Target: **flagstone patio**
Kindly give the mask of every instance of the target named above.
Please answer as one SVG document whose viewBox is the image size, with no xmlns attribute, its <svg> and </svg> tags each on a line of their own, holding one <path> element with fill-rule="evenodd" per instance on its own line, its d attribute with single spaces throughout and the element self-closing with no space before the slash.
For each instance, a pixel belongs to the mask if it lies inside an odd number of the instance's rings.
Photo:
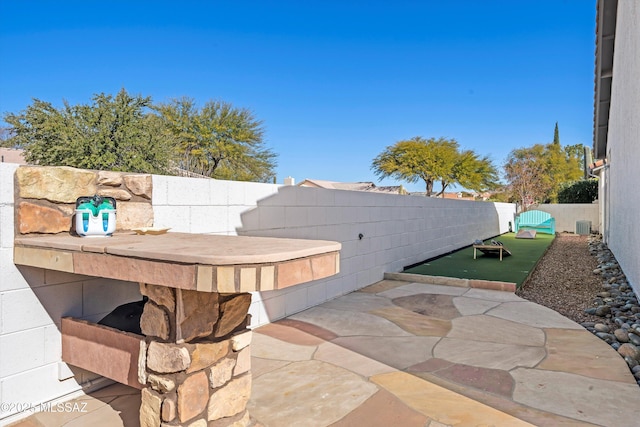
<svg viewBox="0 0 640 427">
<path fill-rule="evenodd" d="M 640 407 L 640 391 L 624 360 L 608 345 L 575 323 L 549 309 L 522 299 L 510 292 L 386 280 L 254 330 L 252 349 L 253 388 L 248 410 L 257 423 L 269 427 L 288 426 L 388 426 L 393 425 L 429 427 L 494 425 L 499 426 L 636 426 L 638 421 L 636 408 Z M 80 400 L 89 402 L 89 412 L 83 414 L 37 413 L 17 426 L 137 426 L 138 391 L 116 384 Z"/>
</svg>

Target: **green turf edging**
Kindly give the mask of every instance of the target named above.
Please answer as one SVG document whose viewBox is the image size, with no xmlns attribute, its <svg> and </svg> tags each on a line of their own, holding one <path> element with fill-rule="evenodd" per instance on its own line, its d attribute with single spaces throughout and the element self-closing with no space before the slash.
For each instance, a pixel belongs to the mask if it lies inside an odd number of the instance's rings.
<svg viewBox="0 0 640 427">
<path fill-rule="evenodd" d="M 498 257 L 478 254 L 477 259 L 473 260 L 473 247 L 470 246 L 437 259 L 420 264 L 404 271 L 406 273 L 469 279 L 474 279 L 516 283 L 519 288 L 533 270 L 556 236 L 547 234 L 538 233 L 535 239 L 515 239 L 515 233 L 507 233 L 493 239 L 501 242 L 513 255 L 505 257 L 500 261 Z M 490 244 L 490 240 L 486 240 L 485 244 Z"/>
</svg>

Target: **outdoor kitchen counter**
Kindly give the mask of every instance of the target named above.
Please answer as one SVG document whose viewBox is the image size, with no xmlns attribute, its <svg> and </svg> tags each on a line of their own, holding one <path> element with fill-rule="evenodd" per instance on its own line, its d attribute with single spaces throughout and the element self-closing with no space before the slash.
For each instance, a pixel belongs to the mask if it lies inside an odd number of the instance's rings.
<svg viewBox="0 0 640 427">
<path fill-rule="evenodd" d="M 19 236 L 14 239 L 14 264 L 23 265 L 92 276 L 131 281 L 204 292 L 234 293 L 280 289 L 333 275 L 339 271 L 339 259 L 340 243 L 328 241 L 242 236 L 231 236 L 179 233 L 170 233 L 155 235 L 121 232 L 109 237 L 83 238 L 68 234 Z"/>
<path fill-rule="evenodd" d="M 340 243 L 330 241 L 180 233 L 149 227 L 153 222 L 152 175 L 78 170 L 72 168 L 28 166 L 17 168 L 15 175 L 15 209 L 14 264 L 81 275 L 71 278 L 74 287 L 91 287 L 93 280 L 81 280 L 87 276 L 118 280 L 139 288 L 140 300 L 113 307 L 111 298 L 92 302 L 97 305 L 104 304 L 100 313 L 109 313 L 98 322 L 64 316 L 68 313 L 82 312 L 84 299 L 65 301 L 63 317 L 51 319 L 59 329 L 61 337 L 61 361 L 141 390 L 140 427 L 215 426 L 253 427 L 256 423 L 246 408 L 251 392 L 251 307 L 255 308 L 265 322 L 271 320 L 268 307 L 253 299 L 252 292 L 277 290 L 331 276 L 339 272 Z M 88 194 L 109 194 L 114 191 L 129 193 L 132 202 L 119 201 L 118 227 L 129 230 L 114 233 L 111 237 L 80 237 L 70 232 L 69 210 L 73 201 Z M 109 214 L 106 229 L 110 229 L 116 213 Z M 127 203 L 135 215 L 127 218 Z M 54 298 L 65 298 L 66 292 Z"/>
<path fill-rule="evenodd" d="M 329 241 L 175 233 L 154 235 L 123 232 L 110 237 L 82 238 L 68 234 L 19 236 L 14 239 L 14 264 L 140 283 L 140 293 L 147 297 L 139 322 L 140 335 L 111 327 L 69 317 L 61 318 L 62 354 L 63 361 L 141 390 L 140 427 L 213 425 L 250 427 L 255 424 L 246 409 L 251 390 L 250 354 L 251 332 L 248 328 L 250 317 L 251 292 L 279 289 L 338 274 L 340 243 Z"/>
</svg>

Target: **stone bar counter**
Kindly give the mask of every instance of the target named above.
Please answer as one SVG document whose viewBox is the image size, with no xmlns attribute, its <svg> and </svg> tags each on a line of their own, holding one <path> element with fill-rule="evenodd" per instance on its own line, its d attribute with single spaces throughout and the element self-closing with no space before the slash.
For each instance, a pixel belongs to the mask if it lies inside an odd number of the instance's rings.
<svg viewBox="0 0 640 427">
<path fill-rule="evenodd" d="M 277 290 L 336 274 L 339 270 L 339 243 L 327 241 L 172 233 L 157 235 L 139 235 L 132 232 L 119 232 L 108 238 L 83 238 L 65 234 L 16 236 L 14 243 L 14 264 L 139 283 L 141 293 L 148 297 L 139 323 L 143 336 L 73 318 L 62 318 L 62 356 L 64 361 L 142 390 L 140 417 L 141 426 L 249 426 L 252 422 L 246 409 L 251 390 L 250 353 L 251 332 L 248 328 L 251 291 Z"/>
</svg>

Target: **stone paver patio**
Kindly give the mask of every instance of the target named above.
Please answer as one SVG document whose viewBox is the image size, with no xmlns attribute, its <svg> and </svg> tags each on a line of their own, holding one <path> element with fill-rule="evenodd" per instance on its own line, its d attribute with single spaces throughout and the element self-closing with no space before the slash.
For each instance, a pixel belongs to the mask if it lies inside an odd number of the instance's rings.
<svg viewBox="0 0 640 427">
<path fill-rule="evenodd" d="M 253 389 L 248 409 L 253 417 L 265 426 L 408 426 L 432 427 L 453 426 L 637 426 L 640 391 L 624 360 L 608 345 L 575 323 L 553 311 L 522 299 L 510 292 L 384 280 L 361 290 L 254 330 L 252 349 Z M 116 384 L 85 398 L 93 409 L 85 414 L 66 414 L 38 413 L 17 425 L 24 426 L 63 426 L 85 425 L 100 426 L 137 425 L 138 392 Z"/>
</svg>

